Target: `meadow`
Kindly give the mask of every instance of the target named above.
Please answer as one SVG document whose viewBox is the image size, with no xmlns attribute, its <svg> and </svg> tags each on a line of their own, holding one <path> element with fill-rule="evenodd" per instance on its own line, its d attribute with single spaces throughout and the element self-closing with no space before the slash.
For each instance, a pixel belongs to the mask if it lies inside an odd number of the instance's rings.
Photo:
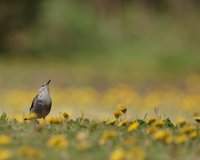
<svg viewBox="0 0 200 160">
<path fill-rule="evenodd" d="M 199 127 L 200 119 L 200 44 L 200 25 L 199 2 L 195 0 L 172 1 L 168 0 L 159 1 L 135 0 L 131 1 L 117 0 L 93 0 L 84 1 L 80 0 L 56 1 L 22 1 L 18 2 L 12 1 L 0 1 L 1 12 L 0 17 L 0 140 L 0 160 L 18 159 L 79 160 L 172 160 L 197 160 L 200 156 L 200 131 Z M 33 120 L 36 115 L 28 113 L 31 103 L 41 85 L 48 81 L 51 78 L 50 91 L 53 102 L 51 111 L 45 120 L 39 119 L 37 124 Z M 24 121 L 25 117 L 30 120 Z"/>
<path fill-rule="evenodd" d="M 26 63 L 12 62 L 11 66 L 1 62 L 1 102 L 0 131 L 0 159 L 71 159 L 75 160 L 82 159 L 88 160 L 92 159 L 125 160 L 167 160 L 171 159 L 178 160 L 196 160 L 200 157 L 199 132 L 200 115 L 198 110 L 200 102 L 198 85 L 200 81 L 199 75 L 194 73 L 186 76 L 182 81 L 176 80 L 176 84 L 170 83 L 165 83 L 161 76 L 155 85 L 151 83 L 146 87 L 141 81 L 137 83 L 138 79 L 141 75 L 136 76 L 130 75 L 127 79 L 123 77 L 124 69 L 119 69 L 117 74 L 122 76 L 115 80 L 115 75 L 104 74 L 105 83 L 92 83 L 96 76 L 103 73 L 101 72 L 95 73 L 87 67 L 80 66 L 72 67 L 68 65 L 60 63 L 53 66 L 51 62 L 44 66 L 39 63 L 29 63 L 29 72 L 27 72 Z M 52 81 L 50 88 L 53 104 L 51 112 L 45 121 L 41 118 L 38 124 L 31 121 L 35 115 L 29 115 L 29 108 L 32 100 L 41 84 L 41 78 L 36 78 L 28 76 L 36 73 L 48 77 L 56 76 Z M 25 122 L 23 119 L 28 116 L 30 120 Z M 47 78 L 42 78 L 45 83 Z M 132 84 L 134 78 L 137 80 Z M 16 76 L 15 72 L 20 73 Z"/>
<path fill-rule="evenodd" d="M 171 159 L 178 160 L 196 160 L 200 155 L 200 147 L 199 143 L 200 139 L 199 126 L 200 118 L 199 107 L 200 101 L 199 92 L 200 76 L 196 73 L 186 74 L 184 71 L 180 79 L 181 72 L 176 76 L 171 73 L 171 77 L 166 73 L 155 74 L 158 72 L 151 66 L 147 72 L 141 68 L 141 73 L 134 74 L 117 64 L 118 68 L 107 70 L 101 66 L 89 63 L 85 64 L 68 63 L 52 61 L 45 62 L 45 67 L 42 62 L 17 60 L 5 61 L 1 62 L 1 92 L 0 141 L 0 159 L 71 159 L 75 160 L 82 159 L 88 160 L 92 159 L 125 160 L 167 160 Z M 40 86 L 47 80 L 47 77 L 53 79 L 50 88 L 53 104 L 51 112 L 47 117 L 45 122 L 41 118 L 38 124 L 31 121 L 35 115 L 29 115 L 29 109 L 32 100 Z M 158 76 L 153 81 L 149 78 L 148 71 Z M 30 120 L 25 122 L 23 119 L 28 116 Z M 36 73 L 40 76 L 35 77 Z"/>
<path fill-rule="evenodd" d="M 30 122 L 25 122 L 2 113 L 0 120 L 0 147 L 0 159 L 76 159 L 83 159 L 88 160 L 92 159 L 129 160 L 135 159 L 138 160 L 173 159 L 177 160 L 181 159 L 186 160 L 198 159 L 200 154 L 199 137 L 199 127 L 200 117 L 197 117 L 190 121 L 186 121 L 185 119 L 178 119 L 174 123 L 168 118 L 164 120 L 157 109 L 155 109 L 155 116 L 149 118 L 147 114 L 141 119 L 127 119 L 126 115 L 128 111 L 126 105 L 121 105 L 114 111 L 111 119 L 103 120 L 99 121 L 87 118 L 84 114 L 76 118 L 72 118 L 65 112 L 60 113 L 57 117 L 47 117 L 46 121 L 40 120 L 38 124 L 30 121 L 34 118 L 34 115 L 28 115 Z"/>
</svg>

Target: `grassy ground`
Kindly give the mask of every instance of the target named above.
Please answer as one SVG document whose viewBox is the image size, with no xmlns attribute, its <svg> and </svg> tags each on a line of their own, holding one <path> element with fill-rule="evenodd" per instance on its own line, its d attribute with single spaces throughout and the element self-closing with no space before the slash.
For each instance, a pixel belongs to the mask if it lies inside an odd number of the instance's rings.
<svg viewBox="0 0 200 160">
<path fill-rule="evenodd" d="M 120 160 L 124 159 L 149 160 L 166 160 L 170 159 L 179 160 L 190 160 L 199 159 L 200 151 L 199 125 L 194 121 L 188 122 L 184 120 L 180 120 L 173 124 L 169 119 L 159 119 L 159 117 L 147 117 L 143 119 L 127 120 L 126 119 L 122 112 L 118 118 L 115 112 L 115 116 L 118 120 L 115 119 L 106 121 L 93 121 L 83 116 L 75 119 L 60 117 L 52 119 L 51 118 L 47 120 L 46 124 L 42 123 L 38 124 L 30 122 L 24 122 L 22 123 L 8 117 L 4 113 L 0 118 L 0 159 L 68 159 L 79 160 L 77 159 L 90 160 L 95 159 L 99 160 L 103 159 Z"/>
<path fill-rule="evenodd" d="M 200 77 L 197 71 L 199 66 L 194 64 L 198 61 L 198 54 L 194 57 L 190 56 L 183 57 L 185 60 L 177 61 L 170 58 L 168 62 L 163 59 L 163 68 L 158 66 L 160 60 L 158 55 L 152 59 L 142 56 L 133 56 L 133 64 L 130 63 L 126 64 L 126 60 L 106 61 L 104 64 L 102 59 L 98 62 L 79 63 L 74 61 L 70 62 L 57 60 L 53 61 L 17 60 L 1 60 L 0 67 L 1 74 L 0 83 L 1 88 L 0 93 L 0 113 L 6 112 L 9 116 L 2 115 L 0 119 L 0 159 L 65 159 L 74 160 L 83 159 L 88 160 L 97 159 L 109 159 L 114 160 L 127 159 L 150 160 L 167 160 L 171 159 L 180 160 L 196 160 L 200 156 L 199 135 L 199 127 L 192 114 L 199 117 L 200 91 Z M 53 102 L 52 110 L 45 126 L 40 120 L 40 124 L 35 124 L 28 121 L 23 123 L 23 118 L 27 115 L 32 99 L 36 94 L 41 84 L 50 78 L 53 80 L 50 89 Z M 127 104 L 128 108 L 127 114 L 128 122 L 124 116 L 117 120 L 107 118 L 111 117 L 115 107 L 121 104 Z M 69 113 L 70 118 L 66 120 L 57 115 L 63 111 Z M 156 115 L 152 112 L 155 107 L 159 107 L 162 117 Z M 174 72 L 169 68 L 165 69 L 169 64 L 176 65 Z M 150 116 L 155 116 L 156 122 L 149 123 Z M 187 67 L 184 70 L 186 59 L 188 59 Z M 85 113 L 85 117 L 80 117 L 80 113 Z M 173 124 L 165 119 L 169 117 Z M 175 119 L 185 117 L 176 122 Z M 145 113 L 148 113 L 146 118 L 143 119 Z M 181 58 L 180 54 L 177 59 Z"/>
<path fill-rule="evenodd" d="M 141 55 L 132 55 L 131 61 L 134 63 L 125 63 L 126 61 L 105 60 L 103 64 L 102 56 L 98 61 L 94 59 L 80 63 L 80 60 L 69 61 L 64 59 L 62 60 L 46 60 L 20 59 L 2 59 L 0 62 L 0 70 L 1 74 L 0 81 L 0 113 L 5 112 L 14 117 L 18 114 L 25 116 L 28 112 L 33 98 L 37 93 L 40 86 L 49 79 L 53 79 L 50 88 L 51 94 L 53 101 L 53 105 L 51 115 L 57 115 L 59 112 L 66 111 L 73 117 L 79 116 L 81 112 L 85 112 L 89 118 L 108 118 L 111 111 L 117 106 L 121 104 L 126 104 L 129 108 L 129 113 L 131 117 L 137 118 L 141 118 L 145 113 L 149 114 L 153 112 L 154 107 L 159 107 L 162 114 L 169 118 L 187 117 L 191 118 L 192 112 L 198 111 L 200 100 L 199 96 L 200 92 L 200 78 L 199 73 L 194 70 L 198 70 L 198 66 L 193 63 L 198 61 L 198 55 L 192 56 L 188 54 L 184 59 L 192 60 L 188 62 L 184 61 L 179 63 L 176 60 L 181 59 L 181 55 L 176 55 L 176 59 L 170 58 L 170 63 L 174 60 L 174 66 L 176 61 L 177 62 L 175 69 L 172 71 L 163 70 L 162 67 L 155 66 L 159 62 L 161 55 L 155 54 L 153 60 L 149 56 Z M 184 70 L 183 65 L 188 64 L 188 68 Z M 169 63 L 162 61 L 167 63 L 162 65 L 167 67 Z M 181 68 L 177 73 L 176 68 Z M 174 114 L 178 112 L 180 114 Z"/>
</svg>

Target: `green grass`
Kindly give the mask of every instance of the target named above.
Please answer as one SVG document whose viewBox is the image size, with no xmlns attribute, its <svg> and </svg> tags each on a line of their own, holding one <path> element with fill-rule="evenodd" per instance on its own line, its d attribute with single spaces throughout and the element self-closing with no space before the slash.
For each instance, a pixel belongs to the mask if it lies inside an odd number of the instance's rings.
<svg viewBox="0 0 200 160">
<path fill-rule="evenodd" d="M 170 159 L 179 160 L 198 159 L 199 155 L 199 145 L 200 139 L 199 135 L 195 140 L 189 140 L 185 143 L 181 144 L 170 144 L 168 145 L 162 142 L 154 140 L 151 136 L 146 134 L 146 128 L 150 125 L 142 120 L 138 120 L 140 127 L 135 131 L 131 132 L 127 132 L 128 126 L 131 122 L 128 122 L 128 125 L 122 127 L 115 126 L 109 125 L 102 121 L 96 122 L 98 121 L 87 120 L 83 118 L 71 119 L 58 124 L 47 124 L 43 126 L 41 130 L 38 130 L 39 125 L 34 123 L 29 122 L 23 123 L 19 123 L 14 120 L 8 122 L 5 114 L 0 117 L 0 135 L 4 134 L 12 137 L 11 143 L 5 146 L 1 145 L 0 148 L 5 148 L 11 150 L 13 153 L 13 159 L 27 159 L 18 155 L 18 150 L 20 146 L 28 146 L 32 148 L 37 149 L 43 152 L 45 156 L 44 159 L 52 160 L 55 159 L 71 159 L 76 160 L 80 159 L 87 160 L 98 159 L 96 160 L 108 159 L 114 150 L 121 148 L 127 152 L 134 148 L 139 148 L 144 152 L 146 156 L 146 160 L 166 160 Z M 58 134 L 64 134 L 67 138 L 69 142 L 69 146 L 65 149 L 61 150 L 54 148 L 49 148 L 46 144 L 49 138 L 53 135 L 57 135 Z M 78 142 L 77 138 L 77 134 L 81 131 L 89 133 L 86 139 L 90 146 L 87 150 L 79 150 L 77 147 Z M 174 126 L 169 120 L 165 120 L 165 124 L 159 129 L 166 131 L 170 130 L 171 134 L 177 135 L 180 129 L 178 126 Z M 112 138 L 108 139 L 105 145 L 101 145 L 98 143 L 103 133 L 112 130 L 116 131 L 118 134 Z M 128 137 L 137 140 L 133 143 L 127 144 L 123 142 Z M 198 131 L 198 127 L 196 127 L 196 131 Z"/>
</svg>

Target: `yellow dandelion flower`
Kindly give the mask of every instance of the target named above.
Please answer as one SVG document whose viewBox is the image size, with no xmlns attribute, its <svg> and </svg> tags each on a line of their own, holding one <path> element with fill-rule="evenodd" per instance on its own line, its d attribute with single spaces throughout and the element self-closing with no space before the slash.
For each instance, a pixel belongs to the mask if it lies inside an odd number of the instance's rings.
<svg viewBox="0 0 200 160">
<path fill-rule="evenodd" d="M 123 140 L 123 143 L 126 147 L 128 145 L 132 145 L 137 142 L 136 138 L 135 138 L 131 136 L 127 137 L 126 136 Z"/>
<path fill-rule="evenodd" d="M 102 137 L 107 138 L 112 138 L 117 136 L 118 134 L 115 130 L 111 130 L 109 131 L 105 131 L 102 136 Z"/>
<path fill-rule="evenodd" d="M 24 117 L 21 115 L 15 115 L 14 118 L 18 123 L 23 123 L 24 121 Z"/>
<path fill-rule="evenodd" d="M 33 112 L 29 114 L 25 119 L 26 120 L 32 120 L 37 118 L 37 114 Z"/>
<path fill-rule="evenodd" d="M 112 119 L 110 120 L 109 120 L 105 123 L 108 125 L 114 125 L 116 121 L 116 119 Z"/>
<path fill-rule="evenodd" d="M 47 119 L 48 122 L 52 124 L 56 124 L 61 123 L 61 119 L 57 117 L 51 117 Z"/>
<path fill-rule="evenodd" d="M 102 137 L 100 138 L 98 143 L 101 145 L 105 145 L 107 143 L 108 139 Z"/>
<path fill-rule="evenodd" d="M 126 114 L 127 110 L 127 106 L 125 105 L 121 105 L 120 104 L 119 109 L 122 113 Z"/>
<path fill-rule="evenodd" d="M 153 124 L 154 126 L 161 127 L 165 124 L 163 120 L 157 120 L 159 121 L 155 121 Z"/>
<path fill-rule="evenodd" d="M 5 145 L 10 144 L 11 140 L 11 137 L 6 135 L 0 135 L 0 145 Z"/>
<path fill-rule="evenodd" d="M 121 110 L 116 110 L 115 112 L 114 110 L 114 115 L 117 120 L 123 113 Z"/>
<path fill-rule="evenodd" d="M 10 151 L 6 149 L 0 149 L 0 160 L 6 160 L 10 159 L 12 155 L 11 151 Z"/>
<path fill-rule="evenodd" d="M 166 137 L 165 142 L 167 144 L 172 144 L 174 141 L 174 136 L 170 135 Z"/>
<path fill-rule="evenodd" d="M 49 138 L 49 140 L 47 142 L 47 146 L 49 147 L 53 147 L 57 148 L 62 149 L 66 148 L 68 145 L 68 141 L 65 136 L 61 134 L 62 135 L 55 135 Z"/>
<path fill-rule="evenodd" d="M 41 119 L 37 119 L 40 125 L 45 125 L 45 120 L 40 118 Z"/>
<path fill-rule="evenodd" d="M 120 121 L 118 124 L 119 127 L 124 126 L 126 126 L 127 122 L 126 120 L 122 120 L 124 121 Z"/>
<path fill-rule="evenodd" d="M 176 124 L 180 126 L 181 126 L 181 127 L 186 125 L 186 121 L 182 118 L 178 118 L 177 120 L 176 118 Z"/>
<path fill-rule="evenodd" d="M 187 126 L 185 127 L 184 127 L 180 129 L 180 133 L 184 134 L 188 134 L 195 130 L 196 128 L 193 126 Z"/>
<path fill-rule="evenodd" d="M 194 120 L 199 123 L 200 121 L 200 117 L 195 117 Z"/>
<path fill-rule="evenodd" d="M 146 134 L 153 134 L 158 130 L 154 127 L 148 127 L 146 130 Z"/>
<path fill-rule="evenodd" d="M 112 130 L 108 131 L 105 131 L 102 135 L 99 141 L 99 144 L 102 145 L 106 144 L 108 140 L 117 136 L 118 134 L 116 131 Z"/>
<path fill-rule="evenodd" d="M 87 139 L 89 137 L 89 133 L 85 131 L 79 131 L 76 135 L 76 139 L 80 141 Z"/>
<path fill-rule="evenodd" d="M 154 123 L 156 121 L 156 117 L 151 117 L 147 119 L 146 122 L 150 124 Z"/>
<path fill-rule="evenodd" d="M 69 117 L 69 114 L 65 112 L 61 113 L 64 119 L 65 117 L 66 121 Z"/>
<path fill-rule="evenodd" d="M 199 113 L 196 111 L 195 110 L 192 114 L 193 116 L 197 116 Z"/>
<path fill-rule="evenodd" d="M 198 136 L 198 135 L 197 131 L 192 131 L 189 135 L 190 138 L 193 139 L 197 138 Z"/>
<path fill-rule="evenodd" d="M 138 129 L 139 125 L 139 123 L 137 122 L 133 122 L 128 128 L 128 132 L 134 131 Z"/>
<path fill-rule="evenodd" d="M 179 134 L 176 138 L 175 136 L 175 141 L 177 144 L 181 144 L 185 143 L 188 139 L 186 135 L 182 134 L 180 136 Z"/>
<path fill-rule="evenodd" d="M 91 145 L 90 144 L 90 143 L 86 141 L 82 141 L 78 143 L 77 148 L 80 150 L 85 150 L 89 149 Z"/>
<path fill-rule="evenodd" d="M 129 151 L 128 152 L 126 156 L 126 159 L 129 160 L 135 159 L 140 160 L 145 160 L 146 158 L 145 152 L 139 148 L 134 148 Z"/>
<path fill-rule="evenodd" d="M 28 158 L 42 159 L 44 156 L 44 155 L 40 150 L 34 149 L 28 146 L 23 146 L 18 149 L 18 154 L 23 157 Z"/>
<path fill-rule="evenodd" d="M 124 159 L 125 155 L 125 151 L 123 149 L 119 148 L 120 149 L 117 149 L 111 153 L 110 158 L 110 160 L 120 160 Z"/>
<path fill-rule="evenodd" d="M 155 132 L 153 136 L 155 140 L 163 140 L 169 136 L 169 133 L 168 132 L 163 130 L 158 130 L 160 131 Z"/>
</svg>

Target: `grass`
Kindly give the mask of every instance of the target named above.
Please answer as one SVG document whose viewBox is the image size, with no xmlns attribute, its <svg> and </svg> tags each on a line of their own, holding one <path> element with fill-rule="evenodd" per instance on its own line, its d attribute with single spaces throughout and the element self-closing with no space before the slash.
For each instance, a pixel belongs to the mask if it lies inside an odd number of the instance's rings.
<svg viewBox="0 0 200 160">
<path fill-rule="evenodd" d="M 155 122 L 150 122 L 148 119 L 144 120 L 142 119 L 128 120 L 124 126 L 118 126 L 119 122 L 124 120 L 123 115 L 113 126 L 105 122 L 107 121 L 96 121 L 90 120 L 84 117 L 80 117 L 75 119 L 63 119 L 59 123 L 51 124 L 53 123 L 39 124 L 28 122 L 20 123 L 14 119 L 10 120 L 6 114 L 2 114 L 0 118 L 0 135 L 5 135 L 12 139 L 8 144 L 2 144 L 3 140 L 0 137 L 0 151 L 4 149 L 8 150 L 12 153 L 10 159 L 71 159 L 76 160 L 80 159 L 90 160 L 95 159 L 99 160 L 104 159 L 109 159 L 118 160 L 125 159 L 152 160 L 159 160 L 172 159 L 177 160 L 181 159 L 185 160 L 192 159 L 198 159 L 200 152 L 199 144 L 200 140 L 198 124 L 192 122 L 183 124 L 179 123 L 173 123 L 168 119 L 163 119 L 161 124 L 157 125 L 160 120 L 155 120 Z M 61 142 L 58 140 L 54 143 L 53 147 L 49 147 L 48 142 L 51 137 L 55 137 L 57 135 L 64 135 L 65 139 L 63 141 L 67 140 L 67 145 L 60 147 L 59 146 Z M 140 125 L 130 131 L 127 130 L 132 123 L 137 123 Z M 29 150 L 24 150 L 22 155 L 22 148 L 25 146 L 35 151 L 33 153 Z M 190 133 L 198 133 L 193 138 Z M 166 139 L 170 137 L 174 138 L 170 141 Z M 55 139 L 60 139 L 57 136 Z M 153 131 L 148 132 L 149 129 Z M 162 136 L 161 132 L 165 134 Z M 0 160 L 2 155 L 0 153 Z"/>
</svg>

